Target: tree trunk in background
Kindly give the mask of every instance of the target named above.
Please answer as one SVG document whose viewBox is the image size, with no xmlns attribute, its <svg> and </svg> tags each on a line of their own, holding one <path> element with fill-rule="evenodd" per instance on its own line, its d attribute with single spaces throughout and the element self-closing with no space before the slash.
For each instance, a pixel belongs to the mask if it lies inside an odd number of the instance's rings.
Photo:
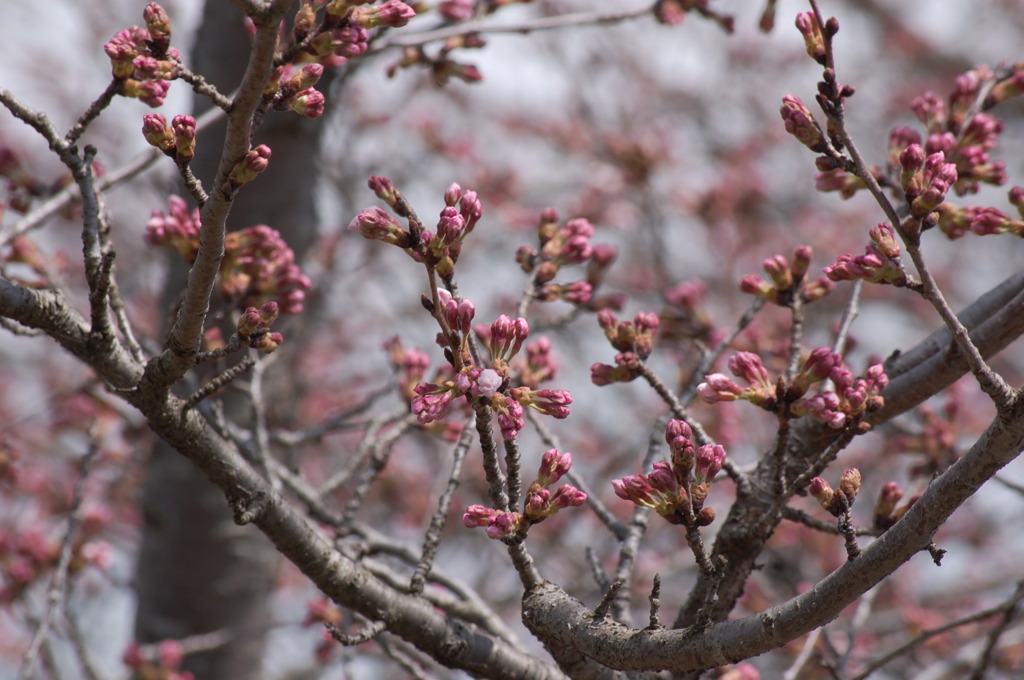
<svg viewBox="0 0 1024 680">
<path fill-rule="evenodd" d="M 144 519 L 143 539 L 137 571 L 138 611 L 136 621 L 136 638 L 143 643 L 220 631 L 226 633 L 226 644 L 187 656 L 185 667 L 200 680 L 252 680 L 261 676 L 265 634 L 271 619 L 267 601 L 275 583 L 278 561 L 272 546 L 253 526 L 235 526 L 225 497 L 186 460 L 161 442 L 156 443 L 149 463 L 142 502 Z M 316 217 L 314 205 L 315 163 L 322 124 L 291 113 L 271 113 L 258 132 L 258 143 L 267 143 L 274 153 L 268 170 L 239 193 L 228 222 L 232 231 L 263 222 L 280 231 L 300 259 L 315 237 Z M 192 57 L 193 68 L 228 95 L 243 71 L 248 57 L 248 40 L 238 8 L 223 0 L 207 1 Z M 200 135 L 193 170 L 207 185 L 214 175 L 225 128 L 222 122 Z M 172 308 L 184 284 L 185 268 L 176 260 L 164 297 L 167 308 Z M 229 393 L 224 397 L 228 415 L 243 423 L 249 419 L 245 407 L 233 407 Z M 196 115 L 210 106 L 206 100 L 197 97 Z"/>
</svg>

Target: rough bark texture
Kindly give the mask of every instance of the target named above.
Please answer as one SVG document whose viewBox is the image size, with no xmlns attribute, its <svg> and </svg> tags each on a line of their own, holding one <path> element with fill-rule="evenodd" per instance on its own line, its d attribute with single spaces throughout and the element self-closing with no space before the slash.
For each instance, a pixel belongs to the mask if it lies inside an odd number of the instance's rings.
<svg viewBox="0 0 1024 680">
<path fill-rule="evenodd" d="M 156 442 L 149 462 L 143 498 L 144 533 L 137 574 L 139 604 L 135 633 L 140 641 L 149 642 L 223 630 L 230 634 L 226 645 L 188 656 L 184 667 L 199 678 L 248 679 L 259 677 L 265 633 L 271 622 L 267 602 L 274 585 L 279 558 L 272 544 L 257 530 L 234 524 L 222 492 L 191 462 L 163 441 Z M 257 133 L 257 142 L 269 145 L 273 151 L 272 163 L 260 179 L 258 190 L 240 191 L 232 206 L 228 230 L 263 224 L 279 229 L 299 258 L 315 238 L 316 216 L 314 207 L 315 165 L 319 136 L 326 126 L 291 113 L 269 115 Z M 226 95 L 241 80 L 249 55 L 251 41 L 243 29 L 242 14 L 228 2 L 207 2 L 191 64 Z M 217 171 L 227 122 L 221 121 L 200 134 L 192 169 L 208 186 Z M 172 309 L 185 284 L 185 266 L 176 258 L 165 296 L 167 307 Z M 225 394 L 228 414 L 243 425 L 247 416 L 246 405 Z M 196 97 L 197 114 L 210 106 L 206 97 Z"/>
</svg>

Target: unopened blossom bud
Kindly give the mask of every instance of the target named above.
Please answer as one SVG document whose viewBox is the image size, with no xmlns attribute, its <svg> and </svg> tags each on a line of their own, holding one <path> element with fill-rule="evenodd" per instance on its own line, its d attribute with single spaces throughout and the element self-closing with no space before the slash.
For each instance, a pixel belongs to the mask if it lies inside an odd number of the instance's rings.
<svg viewBox="0 0 1024 680">
<path fill-rule="evenodd" d="M 278 319 L 280 311 L 278 303 L 275 301 L 268 301 L 261 306 L 259 310 L 259 315 L 260 323 L 269 327 Z"/>
<path fill-rule="evenodd" d="M 716 513 L 713 509 L 705 507 L 697 514 L 695 521 L 698 527 L 706 527 L 713 523 L 716 517 Z"/>
<path fill-rule="evenodd" d="M 673 418 L 669 420 L 666 426 L 666 431 L 665 438 L 667 443 L 671 445 L 677 438 L 682 438 L 686 440 L 692 440 L 693 436 L 692 429 L 685 421 Z"/>
<path fill-rule="evenodd" d="M 453 182 L 446 190 L 444 194 L 444 201 L 446 206 L 453 207 L 457 205 L 462 194 L 462 190 L 459 184 Z"/>
<path fill-rule="evenodd" d="M 283 337 L 281 333 L 275 332 L 259 335 L 249 342 L 250 346 L 263 352 L 269 354 L 276 350 L 283 342 Z"/>
<path fill-rule="evenodd" d="M 901 168 L 901 185 L 908 198 L 915 198 L 923 189 L 923 179 L 921 175 L 927 156 L 925 150 L 918 144 L 910 144 L 899 155 L 899 161 Z"/>
<path fill-rule="evenodd" d="M 820 477 L 814 477 L 811 481 L 808 488 L 809 493 L 822 507 L 830 512 L 833 505 L 835 493 L 827 481 Z"/>
<path fill-rule="evenodd" d="M 698 484 L 703 484 L 712 481 L 721 469 L 726 459 L 726 454 L 724 448 L 720 445 L 705 444 L 697 449 L 696 456 L 696 461 L 694 469 L 694 475 Z"/>
<path fill-rule="evenodd" d="M 323 94 L 311 87 L 298 92 L 295 96 L 290 99 L 289 104 L 290 109 L 308 118 L 314 119 L 323 115 L 325 108 L 325 98 Z"/>
<path fill-rule="evenodd" d="M 254 307 L 248 307 L 239 318 L 237 325 L 237 330 L 240 335 L 247 336 L 256 332 L 262 322 L 259 311 Z"/>
<path fill-rule="evenodd" d="M 172 118 L 172 127 L 174 138 L 174 143 L 176 158 L 179 162 L 188 162 L 193 158 L 196 146 L 196 120 L 191 116 L 179 115 Z"/>
<path fill-rule="evenodd" d="M 570 507 L 578 507 L 584 504 L 587 499 L 587 495 L 572 485 L 565 484 L 558 489 L 551 500 L 551 504 L 555 510 L 564 509 Z"/>
<path fill-rule="evenodd" d="M 125 83 L 123 93 L 127 96 L 137 98 L 142 102 L 153 108 L 162 106 L 169 90 L 170 82 L 166 80 L 161 79 L 142 82 L 130 80 Z"/>
<path fill-rule="evenodd" d="M 759 356 L 753 353 L 740 351 L 733 355 L 728 362 L 729 369 L 737 376 L 754 385 L 760 384 L 767 385 L 771 384 L 767 371 L 764 367 Z"/>
<path fill-rule="evenodd" d="M 804 38 L 807 54 L 819 64 L 824 65 L 826 56 L 825 51 L 825 43 L 821 28 L 814 13 L 812 12 L 800 12 L 796 18 L 796 26 Z"/>
<path fill-rule="evenodd" d="M 572 396 L 568 390 L 547 389 L 534 390 L 526 387 L 517 387 L 510 391 L 510 395 L 524 406 L 528 406 L 544 414 L 559 419 L 566 419 L 570 414 L 569 406 L 573 401 Z"/>
<path fill-rule="evenodd" d="M 874 526 L 879 529 L 887 529 L 894 523 L 893 518 L 898 503 L 903 498 L 904 492 L 895 481 L 889 481 L 883 486 L 874 510 Z"/>
<path fill-rule="evenodd" d="M 710 374 L 705 376 L 705 381 L 698 385 L 697 392 L 701 399 L 707 403 L 715 403 L 721 401 L 736 401 L 744 392 L 743 388 L 736 384 L 727 376 L 721 373 Z"/>
<path fill-rule="evenodd" d="M 493 359 L 509 360 L 519 352 L 523 343 L 529 334 L 529 326 L 525 318 L 518 318 L 514 321 L 504 314 L 499 316 L 491 326 L 490 339 L 490 347 Z"/>
<path fill-rule="evenodd" d="M 532 521 L 537 522 L 551 515 L 551 492 L 546 488 L 537 488 L 531 487 L 527 495 L 524 507 L 524 513 L 526 517 Z"/>
<path fill-rule="evenodd" d="M 841 365 L 841 357 L 828 347 L 819 347 L 812 351 L 802 365 L 798 374 L 794 376 L 790 391 L 790 397 L 798 397 L 803 395 L 812 384 L 828 379 L 835 368 Z"/>
<path fill-rule="evenodd" d="M 558 211 L 554 208 L 546 208 L 541 213 L 538 225 L 538 235 L 540 243 L 544 245 L 557 233 L 559 217 Z"/>
<path fill-rule="evenodd" d="M 442 211 L 437 226 L 437 237 L 444 248 L 450 246 L 461 240 L 464 231 L 465 221 L 453 206 L 447 206 Z"/>
<path fill-rule="evenodd" d="M 763 267 L 770 276 L 776 289 L 780 291 L 787 291 L 791 289 L 793 284 L 794 279 L 793 274 L 786 259 L 781 255 L 777 255 L 773 257 L 765 259 L 763 263 Z"/>
<path fill-rule="evenodd" d="M 356 22 L 365 28 L 370 29 L 383 26 L 392 27 L 400 27 L 405 25 L 417 14 L 410 6 L 399 0 L 389 0 L 380 5 L 357 7 L 349 16 L 350 20 Z"/>
<path fill-rule="evenodd" d="M 397 199 L 401 196 L 393 183 L 389 178 L 381 176 L 371 176 L 368 180 L 368 186 L 379 198 L 394 209 Z"/>
<path fill-rule="evenodd" d="M 924 217 L 936 209 L 945 199 L 947 193 L 957 180 L 956 164 L 945 162 L 945 155 L 941 151 L 928 156 L 923 173 L 924 182 L 923 191 L 911 202 L 911 214 L 916 217 Z"/>
<path fill-rule="evenodd" d="M 468 190 L 462 194 L 458 204 L 460 215 L 465 219 L 465 229 L 468 234 L 473 229 L 482 216 L 483 210 L 482 204 L 476 191 Z"/>
<path fill-rule="evenodd" d="M 780 113 L 784 121 L 786 131 L 811 150 L 818 153 L 824 152 L 829 147 L 820 128 L 811 113 L 796 95 L 786 95 L 783 99 L 783 104 L 780 109 Z"/>
<path fill-rule="evenodd" d="M 553 448 L 546 451 L 543 455 L 538 472 L 537 481 L 542 487 L 547 488 L 556 482 L 570 470 L 572 463 L 572 457 L 570 452 L 561 453 L 556 449 Z"/>
<path fill-rule="evenodd" d="M 299 92 L 315 86 L 321 78 L 324 71 L 324 65 L 317 63 L 307 63 L 302 66 L 299 71 L 290 77 L 285 86 L 292 91 Z"/>
<path fill-rule="evenodd" d="M 488 537 L 498 540 L 515 534 L 521 525 L 523 517 L 519 513 L 515 513 L 500 511 L 495 511 L 495 515 L 487 526 L 486 531 Z"/>
<path fill-rule="evenodd" d="M 164 9 L 155 3 L 148 3 L 144 9 L 143 16 L 149 35 L 148 47 L 155 57 L 164 59 L 170 46 L 171 28 L 168 16 Z"/>
<path fill-rule="evenodd" d="M 359 213 L 350 223 L 348 228 L 353 231 L 357 231 L 365 238 L 372 240 L 377 240 L 394 245 L 402 243 L 408 239 L 408 234 L 395 219 L 382 209 L 378 207 L 371 207 Z"/>
<path fill-rule="evenodd" d="M 929 91 L 913 99 L 911 103 L 911 107 L 920 122 L 925 126 L 929 133 L 941 132 L 946 126 L 947 116 L 945 104 L 941 98 Z"/>
<path fill-rule="evenodd" d="M 768 299 L 776 293 L 775 288 L 756 273 L 750 273 L 741 278 L 739 287 L 742 292 L 759 296 Z"/>
<path fill-rule="evenodd" d="M 848 505 L 852 505 L 859 491 L 861 484 L 861 474 L 857 468 L 851 468 L 845 470 L 840 479 L 839 490 L 846 498 Z"/>
<path fill-rule="evenodd" d="M 147 142 L 163 152 L 168 154 L 173 153 L 175 146 L 175 138 L 174 133 L 168 125 L 163 115 L 159 114 L 145 114 L 143 117 L 143 124 L 142 131 Z"/>
<path fill-rule="evenodd" d="M 795 250 L 790 269 L 795 280 L 802 280 L 808 271 L 813 254 L 812 248 L 807 245 L 799 245 Z"/>
<path fill-rule="evenodd" d="M 901 247 L 896 237 L 894 229 L 888 223 L 880 223 L 869 231 L 869 236 L 881 253 L 887 257 L 892 258 L 898 257 L 901 252 Z"/>
<path fill-rule="evenodd" d="M 653 497 L 654 489 L 646 478 L 642 475 L 629 475 L 620 479 L 615 479 L 611 482 L 614 492 L 618 497 L 642 506 L 653 508 L 655 502 Z"/>
<path fill-rule="evenodd" d="M 251 181 L 268 167 L 271 150 L 267 145 L 260 145 L 248 151 L 242 161 L 236 164 L 229 175 L 229 183 L 232 187 L 237 188 Z"/>
<path fill-rule="evenodd" d="M 486 527 L 493 519 L 497 511 L 491 508 L 488 508 L 482 505 L 472 505 L 467 507 L 462 519 L 463 523 L 467 528 Z"/>
<path fill-rule="evenodd" d="M 654 463 L 652 471 L 646 476 L 651 485 L 656 491 L 666 495 L 671 495 L 676 494 L 679 490 L 679 483 L 669 464 L 663 461 L 659 461 Z"/>
</svg>

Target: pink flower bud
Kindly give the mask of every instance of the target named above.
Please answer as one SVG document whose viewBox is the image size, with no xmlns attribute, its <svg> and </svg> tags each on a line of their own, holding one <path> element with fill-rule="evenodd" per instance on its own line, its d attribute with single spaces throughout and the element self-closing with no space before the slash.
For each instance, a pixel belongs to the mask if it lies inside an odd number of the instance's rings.
<svg viewBox="0 0 1024 680">
<path fill-rule="evenodd" d="M 786 131 L 811 150 L 818 153 L 825 151 L 828 146 L 820 127 L 814 119 L 812 115 L 799 98 L 794 95 L 786 95 L 783 99 L 783 104 L 780 109 L 780 113 L 784 121 Z"/>
<path fill-rule="evenodd" d="M 537 481 L 542 487 L 547 488 L 556 482 L 570 470 L 572 463 L 571 452 L 566 452 L 561 455 L 557 449 L 552 448 L 548 450 L 543 454 L 541 463 L 538 472 Z"/>
<path fill-rule="evenodd" d="M 164 9 L 155 3 L 149 3 L 144 7 L 143 16 L 150 38 L 149 47 L 155 57 L 162 58 L 167 52 L 170 44 L 171 32 L 170 21 Z"/>
<path fill-rule="evenodd" d="M 467 528 L 482 527 L 486 527 L 492 520 L 497 512 L 496 510 L 480 505 L 472 505 L 467 507 L 462 519 L 463 523 Z"/>
<path fill-rule="evenodd" d="M 177 160 L 186 162 L 192 159 L 194 155 L 196 144 L 196 120 L 191 116 L 179 115 L 172 118 L 172 127 L 174 138 L 174 144 Z"/>
<path fill-rule="evenodd" d="M 142 129 L 145 138 L 148 143 L 166 153 L 170 152 L 175 146 L 175 138 L 171 129 L 167 124 L 166 119 L 160 114 L 145 114 L 143 117 L 143 125 Z"/>
</svg>

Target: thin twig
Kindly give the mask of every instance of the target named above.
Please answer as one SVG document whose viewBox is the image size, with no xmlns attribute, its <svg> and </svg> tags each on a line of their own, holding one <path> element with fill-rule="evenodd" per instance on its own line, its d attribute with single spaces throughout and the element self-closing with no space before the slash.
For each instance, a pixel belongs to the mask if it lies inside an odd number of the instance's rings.
<svg viewBox="0 0 1024 680">
<path fill-rule="evenodd" d="M 51 577 L 46 596 L 46 609 L 41 621 L 34 634 L 19 670 L 18 680 L 31 680 L 35 674 L 35 664 L 41 648 L 48 636 L 56 615 L 66 595 L 65 590 L 68 572 L 74 550 L 74 538 L 81 520 L 80 512 L 84 494 L 84 488 L 91 464 L 101 448 L 93 432 L 89 448 L 82 458 L 79 478 L 75 483 L 68 516 L 68 523 L 63 539 L 57 565 Z"/>
<path fill-rule="evenodd" d="M 526 34 L 536 31 L 610 23 L 615 23 L 652 14 L 652 7 L 647 5 L 636 9 L 613 12 L 583 12 L 547 17 L 539 17 L 515 23 L 493 26 L 485 19 L 476 19 L 429 31 L 416 33 L 394 34 L 387 40 L 376 44 L 369 53 L 375 53 L 398 47 L 421 46 L 433 42 L 475 34 L 504 34 L 511 33 Z"/>
<path fill-rule="evenodd" d="M 597 496 L 576 470 L 571 468 L 565 475 L 566 480 L 586 495 L 587 499 L 586 503 L 618 540 L 625 540 L 628 532 L 625 526 Z M 545 421 L 535 409 L 525 409 L 527 418 L 536 429 L 542 440 L 547 447 L 563 450 L 558 438 L 547 426 Z"/>
<path fill-rule="evenodd" d="M 453 495 L 459 484 L 462 466 L 473 439 L 473 429 L 465 425 L 460 439 L 453 452 L 452 468 L 445 489 L 439 499 L 437 509 L 433 515 L 424 538 L 420 559 L 417 563 L 410 581 L 409 591 L 419 595 L 423 590 L 426 578 L 432 567 L 439 545 L 442 531 L 450 512 Z"/>
<path fill-rule="evenodd" d="M 952 621 L 937 627 L 924 630 L 904 643 L 866 665 L 858 674 L 850 678 L 850 680 L 864 680 L 872 673 L 923 642 L 931 638 L 962 626 L 977 622 L 998 614 L 1005 614 L 1014 610 L 1024 597 L 1024 579 L 1017 581 L 1017 586 L 1012 596 L 1007 600 L 995 606 Z"/>
</svg>

